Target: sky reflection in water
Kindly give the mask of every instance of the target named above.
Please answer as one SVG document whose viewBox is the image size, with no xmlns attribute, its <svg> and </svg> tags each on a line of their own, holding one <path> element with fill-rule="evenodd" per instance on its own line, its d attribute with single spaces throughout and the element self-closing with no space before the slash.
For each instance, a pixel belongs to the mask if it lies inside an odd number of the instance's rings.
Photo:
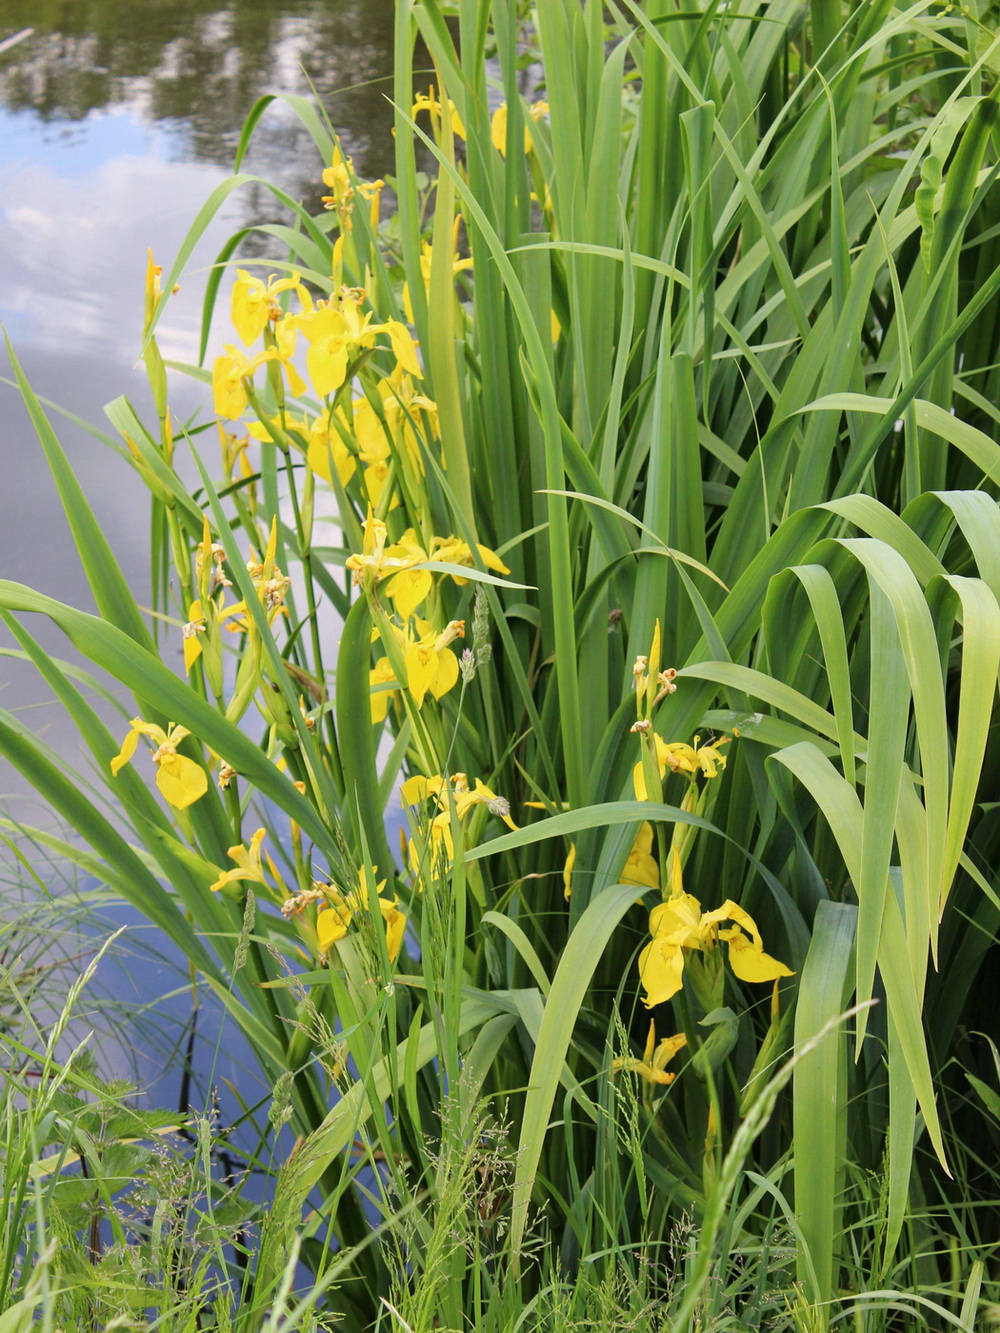
<svg viewBox="0 0 1000 1333">
<path fill-rule="evenodd" d="M 301 0 L 291 3 L 236 0 L 225 6 L 203 0 L 31 0 L 8 0 L 0 12 L 0 40 L 23 27 L 34 26 L 35 35 L 0 56 L 0 316 L 36 394 L 102 427 L 102 406 L 124 392 L 147 414 L 150 399 L 138 359 L 147 246 L 167 269 L 202 203 L 229 172 L 245 114 L 263 92 L 308 93 L 306 75 L 314 82 L 361 173 L 382 174 L 391 169 L 392 0 Z M 75 604 L 92 606 L 44 459 L 17 392 L 0 383 L 1 457 L 14 491 L 8 490 L 0 530 L 0 571 Z M 146 583 L 146 507 L 144 489 L 99 440 L 49 412 L 83 485 L 123 564 Z M 262 186 L 233 193 L 197 248 L 157 331 L 164 356 L 186 362 L 195 360 L 206 269 L 233 230 L 281 218 L 280 207 Z M 260 122 L 245 169 L 265 175 L 318 210 L 322 164 L 303 125 L 284 103 L 274 103 Z M 175 375 L 170 395 L 174 415 L 182 418 L 210 400 L 204 386 Z M 41 698 L 32 673 L 7 670 L 2 704 L 14 708 Z M 250 237 L 247 253 L 263 253 L 263 238 Z M 46 647 L 60 642 L 45 631 Z"/>
</svg>

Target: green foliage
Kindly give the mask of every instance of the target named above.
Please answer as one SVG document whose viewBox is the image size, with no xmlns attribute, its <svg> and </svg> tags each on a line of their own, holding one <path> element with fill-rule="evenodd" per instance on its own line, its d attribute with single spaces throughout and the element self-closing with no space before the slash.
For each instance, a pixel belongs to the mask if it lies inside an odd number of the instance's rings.
<svg viewBox="0 0 1000 1333">
<path fill-rule="evenodd" d="M 176 429 L 155 330 L 193 245 L 226 196 L 252 179 L 236 174 L 205 204 L 164 284 L 149 270 L 144 345 L 157 425 L 119 399 L 107 412 L 152 495 L 155 618 L 147 624 L 15 359 L 15 371 L 59 487 L 102 620 L 6 582 L 0 606 L 94 758 L 97 776 L 84 788 L 16 717 L 0 714 L 0 747 L 74 831 L 62 850 L 160 924 L 223 1002 L 282 1096 L 299 1145 L 278 1170 L 246 1327 L 285 1327 L 264 1300 L 294 1308 L 294 1254 L 348 1327 L 513 1329 L 527 1307 L 544 1327 L 827 1328 L 834 1317 L 889 1328 L 893 1309 L 971 1329 L 984 1293 L 985 1209 L 996 1175 L 968 1154 L 995 1125 L 996 1068 L 987 987 L 998 944 L 995 695 L 1000 653 L 997 162 L 994 39 L 984 19 L 936 5 L 745 4 L 539 0 L 529 22 L 518 4 L 397 0 L 394 218 L 380 221 L 378 184 L 357 180 L 320 109 L 287 99 L 316 142 L 330 205 L 318 218 L 275 190 L 291 221 L 264 231 L 283 247 L 268 283 L 239 270 L 230 308 L 240 341 L 193 376 L 212 383 L 223 462 L 203 421 Z M 30 613 L 50 617 L 90 663 L 127 688 L 142 723 L 121 750 L 68 672 L 21 624 Z M 69 1233 L 108 1196 L 127 1163 L 113 1143 L 61 1218 Z M 413 51 L 419 36 L 436 66 L 436 88 L 413 103 Z M 521 97 L 524 52 L 536 53 L 546 104 Z M 157 794 L 128 759 L 150 737 Z M 407 825 L 400 857 L 388 832 L 400 790 Z M 78 1107 L 79 1134 L 100 1141 L 102 1112 Z M 227 276 L 209 284 L 203 345 Z M 200 484 L 185 486 L 180 450 L 191 448 Z M 270 97 L 248 119 L 238 163 Z"/>
</svg>

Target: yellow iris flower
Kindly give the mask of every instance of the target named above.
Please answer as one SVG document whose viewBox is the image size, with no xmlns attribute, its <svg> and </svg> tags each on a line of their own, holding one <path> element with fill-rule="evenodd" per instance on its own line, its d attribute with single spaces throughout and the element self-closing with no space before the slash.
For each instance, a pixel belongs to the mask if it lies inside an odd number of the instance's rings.
<svg viewBox="0 0 1000 1333">
<path fill-rule="evenodd" d="M 402 621 L 406 621 L 425 599 L 433 587 L 434 577 L 431 571 L 419 568 L 406 567 L 390 578 L 386 588 L 386 596 L 393 600 L 396 611 Z M 415 530 L 411 527 L 406 530 L 398 542 L 385 549 L 385 557 L 403 562 L 408 566 L 419 565 L 430 558 L 418 542 Z"/>
<path fill-rule="evenodd" d="M 415 637 L 410 625 L 403 631 L 393 629 L 403 649 L 406 672 L 405 684 L 418 708 L 422 707 L 428 691 L 437 701 L 454 686 L 460 675 L 458 660 L 449 645 L 465 633 L 465 621 L 451 621 L 440 634 L 425 621 L 415 618 L 414 623 L 419 637 Z M 398 685 L 393 669 L 387 657 L 380 657 L 370 672 L 370 686 L 394 683 Z M 373 723 L 383 720 L 386 715 L 389 694 L 395 691 L 379 690 L 371 694 L 371 715 Z"/>
<path fill-rule="evenodd" d="M 290 391 L 294 397 L 301 398 L 307 393 L 307 388 L 292 359 L 295 353 L 297 341 L 298 316 L 287 315 L 278 320 L 274 328 L 274 359 L 278 361 L 288 380 Z"/>
<path fill-rule="evenodd" d="M 640 828 L 620 876 L 621 883 L 660 889 L 659 869 L 655 858 L 652 854 L 653 838 L 653 826 L 645 820 Z M 565 899 L 569 901 L 572 895 L 572 878 L 576 857 L 576 843 L 571 843 L 562 872 Z M 529 801 L 530 806 L 539 804 Z"/>
<path fill-rule="evenodd" d="M 644 885 L 654 889 L 660 889 L 660 879 L 659 868 L 652 852 L 654 834 L 652 826 L 648 821 L 644 821 L 640 828 L 620 876 L 620 882 L 624 884 Z"/>
<path fill-rule="evenodd" d="M 421 869 L 422 849 L 426 850 L 431 868 L 438 865 L 446 867 L 450 866 L 454 855 L 454 848 L 450 812 L 445 811 L 435 816 L 430 822 L 425 838 L 414 837 L 409 839 L 407 857 L 412 875 L 419 876 Z"/>
<path fill-rule="evenodd" d="M 483 805 L 493 814 L 502 819 L 511 830 L 516 831 L 518 826 L 511 820 L 509 802 L 477 778 L 470 789 L 468 776 L 464 773 L 457 773 L 450 776 L 451 791 L 450 800 L 445 778 L 439 774 L 428 777 L 418 774 L 411 777 L 402 784 L 401 799 L 404 806 L 415 806 L 432 799 L 440 812 L 431 819 L 426 838 L 413 837 L 409 843 L 409 862 L 414 875 L 419 873 L 422 850 L 426 849 L 432 864 L 442 860 L 449 865 L 453 856 L 453 841 L 451 827 L 452 801 L 456 817 L 462 821 L 475 806 Z"/>
<path fill-rule="evenodd" d="M 171 724 L 166 731 L 156 724 L 144 722 L 139 718 L 134 718 L 124 739 L 120 753 L 112 759 L 110 765 L 112 774 L 116 776 L 122 767 L 130 761 L 135 752 L 140 734 L 146 736 L 157 744 L 152 756 L 157 769 L 156 785 L 166 800 L 178 810 L 184 809 L 204 795 L 208 788 L 207 774 L 197 762 L 177 753 L 176 746 L 191 733 L 180 725 Z"/>
<path fill-rule="evenodd" d="M 308 441 L 307 460 L 311 469 L 332 485 L 331 458 L 341 485 L 345 487 L 357 469 L 357 461 L 344 442 L 332 419 L 332 414 L 329 410 L 320 414 L 307 429 Z"/>
<path fill-rule="evenodd" d="M 284 418 L 274 417 L 251 423 L 247 426 L 248 434 L 258 440 L 265 441 L 280 437 L 279 432 L 301 447 L 298 437 L 305 442 L 306 458 L 312 471 L 332 485 L 331 458 L 340 482 L 345 487 L 357 469 L 357 459 L 345 443 L 338 424 L 343 427 L 344 433 L 349 435 L 349 426 L 342 409 L 325 409 L 315 419 L 285 413 Z"/>
<path fill-rule="evenodd" d="M 382 456 L 371 458 L 361 454 L 366 465 L 363 471 L 365 495 L 370 505 L 379 505 L 390 474 L 389 452 L 388 447 Z M 400 502 L 399 496 L 394 492 L 390 498 L 389 509 L 397 508 Z"/>
<path fill-rule="evenodd" d="M 226 343 L 225 354 L 216 358 L 213 364 L 212 381 L 215 414 L 221 418 L 235 421 L 241 416 L 248 403 L 246 383 L 260 365 L 267 361 L 279 359 L 277 348 L 270 348 L 258 353 L 250 359 L 240 349 Z"/>
<path fill-rule="evenodd" d="M 411 374 L 407 373 L 404 364 L 400 361 L 392 374 L 378 383 L 378 390 L 383 400 L 383 410 L 387 427 L 397 444 L 406 448 L 409 459 L 422 475 L 424 471 L 423 460 L 411 421 L 419 412 L 427 415 L 432 436 L 437 436 L 439 432 L 437 407 L 435 402 L 417 390 Z"/>
<path fill-rule="evenodd" d="M 365 464 L 364 479 L 368 500 L 378 506 L 389 474 L 389 466 L 395 450 L 396 459 L 410 465 L 420 478 L 425 474 L 423 448 L 413 424 L 424 415 L 431 438 L 437 438 L 439 431 L 436 403 L 415 389 L 412 378 L 398 362 L 393 372 L 379 381 L 376 387 L 381 403 L 380 411 L 368 397 L 358 397 L 352 403 L 353 429 L 361 461 Z M 400 502 L 395 494 L 390 507 L 394 507 Z"/>
<path fill-rule="evenodd" d="M 185 672 L 189 674 L 194 664 L 202 654 L 202 643 L 199 636 L 207 632 L 201 599 L 196 599 L 190 603 L 188 610 L 189 619 L 182 628 L 182 637 Z"/>
<path fill-rule="evenodd" d="M 364 583 L 371 587 L 379 578 L 384 577 L 383 571 L 385 546 L 387 538 L 387 529 L 385 523 L 374 515 L 370 504 L 363 528 L 363 548 L 361 554 L 352 554 L 345 562 L 347 568 L 353 571 L 355 583 Z"/>
<path fill-rule="evenodd" d="M 506 153 L 507 125 L 508 109 L 505 101 L 491 115 L 491 143 L 503 157 Z M 528 109 L 529 119 L 536 122 L 549 111 L 548 102 L 540 101 L 532 104 Z M 533 140 L 527 119 L 524 128 L 524 154 L 530 153 L 533 147 Z"/>
<path fill-rule="evenodd" d="M 624 1057 L 616 1059 L 613 1064 L 613 1071 L 624 1070 L 638 1074 L 650 1084 L 668 1085 L 674 1081 L 675 1073 L 666 1071 L 666 1067 L 682 1048 L 687 1045 L 687 1037 L 682 1033 L 656 1041 L 655 1023 L 652 1019 L 642 1060 L 638 1060 L 632 1057 Z"/>
<path fill-rule="evenodd" d="M 456 773 L 451 776 L 452 797 L 458 818 L 463 819 L 476 805 L 484 805 L 506 823 L 511 830 L 516 831 L 518 827 L 510 817 L 508 802 L 477 778 L 471 788 L 466 773 Z M 401 788 L 401 798 L 404 805 L 413 806 L 432 798 L 443 812 L 450 810 L 445 778 L 440 774 L 429 777 L 418 774 L 406 779 Z"/>
<path fill-rule="evenodd" d="M 392 578 L 427 557 L 416 541 L 414 530 L 410 529 L 399 542 L 392 546 L 386 547 L 387 531 L 385 523 L 374 516 L 370 503 L 363 529 L 363 552 L 352 554 L 345 562 L 346 567 L 352 571 L 354 584 L 360 584 L 370 591 L 383 580 Z M 404 593 L 404 606 L 409 603 Z M 425 633 L 428 626 L 420 631 Z"/>
<path fill-rule="evenodd" d="M 374 346 L 375 335 L 370 326 L 371 313 L 361 316 L 356 305 L 345 301 L 341 308 L 326 304 L 299 318 L 299 326 L 310 344 L 307 354 L 307 370 L 314 390 L 320 398 L 335 393 L 345 382 L 349 362 L 360 350 Z"/>
<path fill-rule="evenodd" d="M 387 657 L 380 657 L 369 673 L 371 721 L 375 725 L 386 718 L 390 697 L 398 693 L 398 686 L 393 669 Z M 373 687 L 391 684 L 396 685 L 396 689 L 377 689 Z"/>
<path fill-rule="evenodd" d="M 447 538 L 433 538 L 431 545 L 431 558 L 437 561 L 474 568 L 475 564 L 469 544 L 452 536 Z M 477 542 L 477 550 L 484 567 L 502 575 L 508 575 L 510 570 L 495 552 Z M 469 580 L 459 575 L 450 575 L 458 586 L 464 586 Z"/>
<path fill-rule="evenodd" d="M 639 956 L 640 981 L 646 992 L 645 1005 L 652 1007 L 672 998 L 682 987 L 686 951 L 714 949 L 721 940 L 728 944 L 728 960 L 733 973 L 742 981 L 753 983 L 771 981 L 794 974 L 784 964 L 764 952 L 760 931 L 751 916 L 731 899 L 710 912 L 702 912 L 699 900 L 682 889 L 679 856 L 673 848 L 671 872 L 672 894 L 650 912 L 649 927 L 652 938 Z M 720 928 L 725 920 L 734 924 Z"/>
<path fill-rule="evenodd" d="M 675 773 L 683 773 L 693 781 L 701 773 L 708 779 L 715 778 L 726 765 L 726 757 L 719 748 L 728 742 L 728 738 L 700 746 L 696 737 L 694 746 L 681 742 L 664 742 L 657 733 L 652 733 L 660 779 L 664 778 L 668 768 Z M 633 787 L 637 801 L 649 800 L 642 761 L 633 768 Z"/>
<path fill-rule="evenodd" d="M 458 659 L 449 646 L 455 639 L 464 635 L 465 621 L 451 621 L 442 633 L 437 633 L 425 622 L 417 620 L 417 626 L 422 636 L 415 641 L 408 638 L 405 654 L 407 674 L 407 686 L 418 708 L 422 708 L 428 690 L 437 701 L 457 683 L 459 676 Z"/>
<path fill-rule="evenodd" d="M 330 904 L 319 911 L 316 924 L 320 952 L 326 955 L 335 944 L 346 937 L 353 920 L 370 908 L 366 877 L 362 871 L 362 882 L 357 890 L 345 894 L 334 886 L 329 891 Z M 380 896 L 386 881 L 382 880 L 376 887 L 379 909 L 383 921 L 389 962 L 394 962 L 402 945 L 406 927 L 406 915 L 398 908 L 398 901 Z"/>
<path fill-rule="evenodd" d="M 228 855 L 236 864 L 236 868 L 221 873 L 219 878 L 209 886 L 212 892 L 216 892 L 229 884 L 242 881 L 258 884 L 269 889 L 270 885 L 263 868 L 263 856 L 266 855 L 268 866 L 274 878 L 280 880 L 273 862 L 268 853 L 262 853 L 261 845 L 266 833 L 265 828 L 258 828 L 252 837 L 249 848 L 242 844 L 228 848 Z"/>
<path fill-rule="evenodd" d="M 416 352 L 416 343 L 405 324 L 391 319 L 379 327 L 388 334 L 391 346 L 397 361 L 397 369 L 417 380 L 424 377 Z"/>
<path fill-rule="evenodd" d="M 435 134 L 442 114 L 442 106 L 435 87 L 431 84 L 427 94 L 418 93 L 413 104 L 411 114 L 414 119 L 421 112 L 426 110 L 430 114 Z M 452 132 L 455 136 L 464 140 L 466 136 L 465 128 L 452 100 L 448 99 L 447 106 Z"/>
<path fill-rule="evenodd" d="M 420 267 L 425 293 L 429 296 L 431 270 L 433 259 L 433 245 L 424 240 L 421 245 Z M 453 275 L 473 267 L 471 256 L 459 259 L 457 251 L 457 240 L 461 219 L 456 216 L 452 246 L 452 267 Z M 403 292 L 403 305 L 408 320 L 414 323 L 414 316 L 408 283 L 404 283 Z"/>
<path fill-rule="evenodd" d="M 247 270 L 238 269 L 231 299 L 231 320 L 243 343 L 249 347 L 261 336 L 269 320 L 281 321 L 284 313 L 277 301 L 278 295 L 289 290 L 295 290 L 306 307 L 311 307 L 312 301 L 297 274 L 278 280 L 271 274 L 266 281 L 251 275 Z"/>
<path fill-rule="evenodd" d="M 352 226 L 351 216 L 356 195 L 369 202 L 371 222 L 374 229 L 378 223 L 380 194 L 385 182 L 381 180 L 366 182 L 358 180 L 353 171 L 353 159 L 344 155 L 339 144 L 335 144 L 332 165 L 324 170 L 322 175 L 323 183 L 332 191 L 331 195 L 323 197 L 324 208 L 339 214 L 343 231 L 350 231 Z"/>
</svg>

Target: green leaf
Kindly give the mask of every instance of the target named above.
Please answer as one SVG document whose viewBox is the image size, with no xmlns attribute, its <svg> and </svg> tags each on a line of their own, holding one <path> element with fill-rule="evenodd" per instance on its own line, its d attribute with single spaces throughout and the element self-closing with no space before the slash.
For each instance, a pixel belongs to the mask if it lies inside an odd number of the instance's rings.
<svg viewBox="0 0 1000 1333">
<path fill-rule="evenodd" d="M 797 1263 L 799 1281 L 805 1285 L 811 1305 L 821 1311 L 827 1309 L 833 1295 L 845 1166 L 846 1130 L 846 1034 L 827 1040 L 799 1062 L 793 1078 L 793 1111 L 795 1206 L 803 1240 Z M 796 1048 L 800 1048 L 842 1011 L 852 988 L 851 964 L 858 909 L 844 903 L 820 902 L 814 922 L 812 940 L 798 987 L 794 1035 Z"/>
<path fill-rule="evenodd" d="M 74 541 L 81 565 L 85 572 L 96 603 L 103 617 L 144 648 L 152 649 L 152 639 L 140 613 L 131 589 L 120 569 L 109 544 L 92 511 L 69 460 L 25 377 L 5 331 L 6 346 L 18 385 L 52 473 Z"/>
<path fill-rule="evenodd" d="M 546 1003 L 533 1057 L 520 1134 L 512 1195 L 511 1244 L 515 1256 L 520 1255 L 530 1200 L 560 1076 L 587 989 L 609 939 L 627 911 L 645 891 L 640 887 L 618 885 L 603 892 L 588 905 L 565 945 Z"/>
</svg>

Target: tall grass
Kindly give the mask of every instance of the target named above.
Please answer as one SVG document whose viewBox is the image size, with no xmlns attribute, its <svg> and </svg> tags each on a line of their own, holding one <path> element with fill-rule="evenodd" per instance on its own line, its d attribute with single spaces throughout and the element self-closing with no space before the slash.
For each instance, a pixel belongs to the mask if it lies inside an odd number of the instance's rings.
<svg viewBox="0 0 1000 1333">
<path fill-rule="evenodd" d="M 916 5 L 608 3 L 540 0 L 527 20 L 518 4 L 398 0 L 395 213 L 381 222 L 377 186 L 356 178 L 320 108 L 287 98 L 312 134 L 331 198 L 318 218 L 282 194 L 289 223 L 266 226 L 284 288 L 239 275 L 231 308 L 240 338 L 207 369 L 173 366 L 213 384 L 223 463 L 212 418 L 174 423 L 155 328 L 194 243 L 227 194 L 253 179 L 237 173 L 208 200 L 163 283 L 150 268 L 144 348 L 157 424 L 118 399 L 107 416 L 151 492 L 156 614 L 143 615 L 12 352 L 12 363 L 62 495 L 100 616 L 0 583 L 5 619 L 63 704 L 95 762 L 86 788 L 14 716 L 0 715 L 0 747 L 76 832 L 58 848 L 140 907 L 190 959 L 250 1041 L 271 1086 L 284 1080 L 300 1145 L 280 1180 L 284 1217 L 305 1206 L 300 1253 L 322 1275 L 333 1243 L 357 1254 L 332 1300 L 350 1327 L 512 1327 L 531 1301 L 551 1327 L 578 1317 L 561 1279 L 649 1320 L 762 1319 L 761 1291 L 781 1292 L 778 1326 L 822 1329 L 841 1315 L 875 1329 L 907 1289 L 957 1327 L 974 1327 L 996 1179 L 968 1146 L 997 1133 L 989 978 L 997 943 L 994 706 L 1000 647 L 997 408 L 996 58 L 989 16 Z M 159 795 L 25 625 L 27 612 L 50 616 L 89 660 L 128 688 L 154 750 Z M 203 347 L 237 262 L 234 237 L 208 284 Z M 519 95 L 524 55 L 544 74 L 544 102 Z M 751 1253 L 763 1267 L 756 1294 L 732 1286 Z M 407 827 L 401 855 L 389 840 L 401 785 Z M 272 1291 L 283 1262 L 263 1252 L 256 1280 Z M 795 1284 L 773 1254 L 779 1234 L 795 1247 Z M 186 488 L 176 460 L 190 448 L 201 484 Z M 393 1219 L 388 1243 L 368 1244 L 373 1216 Z M 270 101 L 264 97 L 248 119 L 236 166 Z M 413 70 L 417 35 L 433 58 L 434 74 Z M 688 1225 L 701 1237 L 689 1262 L 675 1239 Z M 686 1261 L 699 1282 L 674 1300 Z"/>
</svg>

